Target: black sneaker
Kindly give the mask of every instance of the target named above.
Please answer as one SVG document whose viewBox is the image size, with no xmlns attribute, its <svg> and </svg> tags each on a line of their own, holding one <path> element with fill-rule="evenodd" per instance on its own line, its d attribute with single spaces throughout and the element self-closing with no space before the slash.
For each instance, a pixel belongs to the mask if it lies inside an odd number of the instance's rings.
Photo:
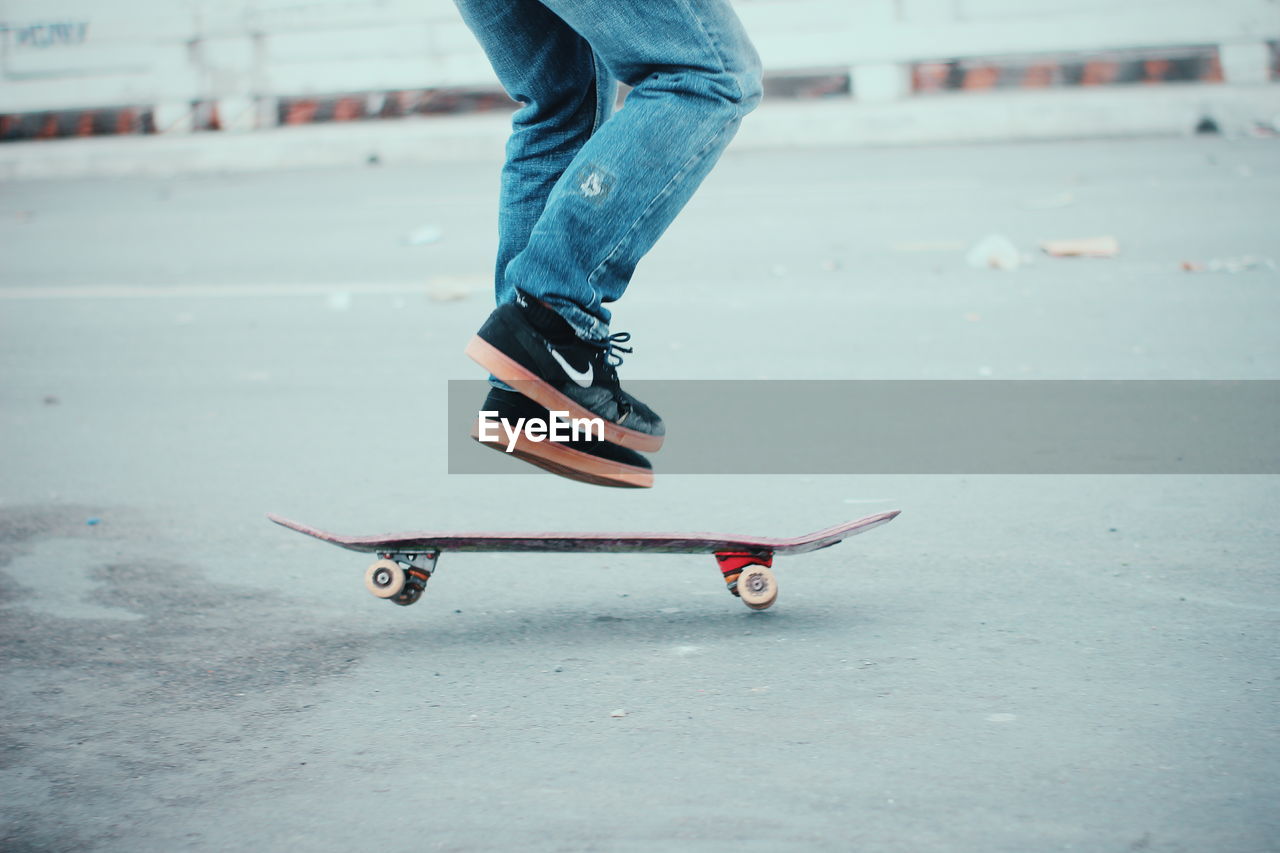
<svg viewBox="0 0 1280 853">
<path fill-rule="evenodd" d="M 518 292 L 516 301 L 498 306 L 466 348 L 465 353 L 499 379 L 548 409 L 568 412 L 571 418 L 604 418 L 604 440 L 623 447 L 652 452 L 661 448 L 666 430 L 661 419 L 648 407 L 621 389 L 615 369 L 629 348 L 620 345 L 631 339 L 628 333 L 615 334 L 601 340 L 585 340 L 577 336 L 567 321 L 552 309 Z"/>
<path fill-rule="evenodd" d="M 547 424 L 550 414 L 548 410 L 515 391 L 492 388 L 480 411 L 498 414 L 486 417 L 488 424 L 483 436 L 481 418 L 477 417 L 471 433 L 472 438 L 484 445 L 509 454 L 560 476 L 594 485 L 628 488 L 647 488 L 653 485 L 652 467 L 646 458 L 635 451 L 600 440 L 583 438 L 554 441 L 549 438 L 534 440 L 515 426 L 521 420 L 537 419 Z M 506 421 L 507 427 L 500 426 L 500 421 Z"/>
</svg>

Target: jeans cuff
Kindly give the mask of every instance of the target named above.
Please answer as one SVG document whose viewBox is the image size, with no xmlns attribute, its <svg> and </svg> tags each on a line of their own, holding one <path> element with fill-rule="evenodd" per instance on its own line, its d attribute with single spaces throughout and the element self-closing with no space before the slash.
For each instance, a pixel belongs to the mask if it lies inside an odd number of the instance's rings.
<svg viewBox="0 0 1280 853">
<path fill-rule="evenodd" d="M 546 300 L 553 309 L 565 319 L 579 337 L 588 340 L 601 340 L 609 335 L 609 326 L 597 317 L 585 311 L 574 304 L 561 301 L 552 297 Z"/>
</svg>

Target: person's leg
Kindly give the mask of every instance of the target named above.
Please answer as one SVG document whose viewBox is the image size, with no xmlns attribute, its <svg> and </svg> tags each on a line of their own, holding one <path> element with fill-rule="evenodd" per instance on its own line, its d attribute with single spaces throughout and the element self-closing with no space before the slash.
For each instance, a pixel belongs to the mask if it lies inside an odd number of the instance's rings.
<svg viewBox="0 0 1280 853">
<path fill-rule="evenodd" d="M 505 266 L 503 282 L 556 309 L 583 338 L 602 339 L 608 332 L 610 313 L 602 304 L 617 300 L 625 290 L 637 264 L 687 202 L 737 130 L 741 118 L 756 105 L 761 95 L 759 58 L 727 0 L 542 0 L 543 4 L 589 44 L 611 75 L 633 87 L 623 108 L 580 143 L 567 167 L 560 158 L 546 172 L 560 171 L 526 242 Z M 527 213 L 534 205 L 514 206 Z"/>
<path fill-rule="evenodd" d="M 625 336 L 609 336 L 610 313 L 603 305 L 622 296 L 637 264 L 683 207 L 735 133 L 742 117 L 756 105 L 761 93 L 759 60 L 727 0 L 540 0 L 558 20 L 582 37 L 611 75 L 633 86 L 624 109 L 601 124 L 578 148 L 553 185 L 523 247 L 506 263 L 502 278 L 514 301 L 500 304 L 466 348 L 468 356 L 542 406 L 578 417 L 603 417 L 606 441 L 636 450 L 651 451 L 661 448 L 666 427 L 653 411 L 620 388 L 616 370 Z M 521 22 L 495 19 L 472 21 L 472 26 L 510 29 Z M 488 45 L 502 40 L 492 34 L 481 39 Z M 545 128 L 535 135 L 548 140 Z"/>
<path fill-rule="evenodd" d="M 550 191 L 583 144 L 611 114 L 617 86 L 586 41 L 537 0 L 455 0 L 463 17 L 478 38 L 505 90 L 522 105 L 514 115 L 501 182 L 499 209 L 499 243 L 495 274 L 496 303 L 512 310 L 517 291 L 505 278 L 506 265 L 526 246 L 532 229 L 543 212 Z M 642 488 L 653 485 L 652 469 L 645 458 L 631 449 L 601 441 L 538 442 L 518 441 L 514 447 L 485 440 L 478 423 L 472 438 L 561 476 L 591 484 Z M 549 419 L 549 411 L 491 376 L 494 387 L 480 409 L 514 423 L 523 418 Z"/>
<path fill-rule="evenodd" d="M 522 104 L 513 117 L 501 179 L 499 206 L 499 242 L 495 273 L 495 295 L 498 305 L 514 300 L 514 286 L 506 282 L 506 265 L 525 248 L 536 222 L 542 215 L 550 192 L 581 147 L 611 114 L 617 91 L 616 84 L 587 42 L 539 0 L 455 0 L 465 22 L 477 37 L 507 94 Z"/>
</svg>

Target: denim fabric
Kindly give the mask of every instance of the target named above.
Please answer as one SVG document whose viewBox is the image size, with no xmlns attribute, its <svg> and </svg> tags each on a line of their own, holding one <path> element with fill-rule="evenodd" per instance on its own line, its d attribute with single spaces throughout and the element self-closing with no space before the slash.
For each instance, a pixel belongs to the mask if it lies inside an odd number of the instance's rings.
<svg viewBox="0 0 1280 853">
<path fill-rule="evenodd" d="M 455 0 L 509 95 L 523 105 L 514 114 L 501 181 L 496 296 L 498 304 L 512 300 L 516 287 L 557 309 L 584 338 L 606 336 L 611 313 L 603 305 L 621 297 L 637 265 L 689 199 L 761 96 L 759 58 L 727 0 Z M 623 108 L 614 114 L 617 80 L 632 87 Z"/>
</svg>

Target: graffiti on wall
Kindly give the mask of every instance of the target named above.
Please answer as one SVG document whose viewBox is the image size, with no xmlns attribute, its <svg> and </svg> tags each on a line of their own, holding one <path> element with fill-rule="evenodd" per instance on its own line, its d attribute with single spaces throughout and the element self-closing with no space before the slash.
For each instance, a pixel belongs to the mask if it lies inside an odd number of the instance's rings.
<svg viewBox="0 0 1280 853">
<path fill-rule="evenodd" d="M 23 49 L 45 49 L 64 46 L 74 46 L 82 44 L 87 40 L 90 24 L 86 21 L 63 21 L 16 25 L 0 22 L 0 37 L 7 46 Z"/>
</svg>

